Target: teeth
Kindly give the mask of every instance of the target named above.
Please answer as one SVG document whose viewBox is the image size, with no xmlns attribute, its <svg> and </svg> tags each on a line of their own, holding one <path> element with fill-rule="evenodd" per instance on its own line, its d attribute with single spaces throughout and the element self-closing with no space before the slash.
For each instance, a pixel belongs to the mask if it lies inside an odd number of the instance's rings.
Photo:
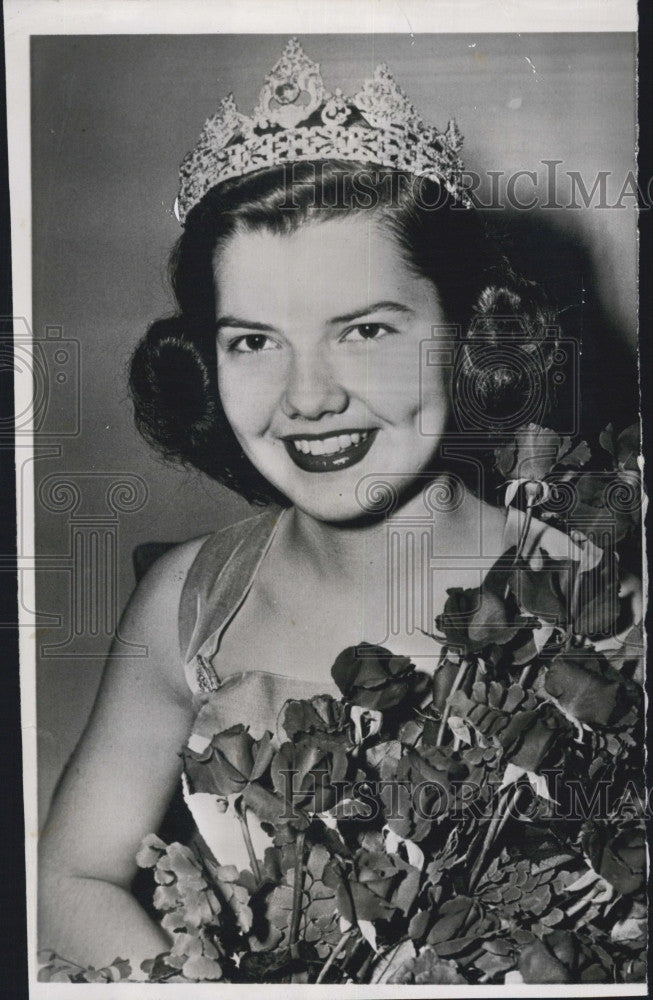
<svg viewBox="0 0 653 1000">
<path fill-rule="evenodd" d="M 333 454 L 339 451 L 345 450 L 366 440 L 369 432 L 355 432 L 351 434 L 345 434 L 335 435 L 321 439 L 295 439 L 294 442 L 295 449 L 305 454 L 321 455 L 324 454 Z"/>
</svg>

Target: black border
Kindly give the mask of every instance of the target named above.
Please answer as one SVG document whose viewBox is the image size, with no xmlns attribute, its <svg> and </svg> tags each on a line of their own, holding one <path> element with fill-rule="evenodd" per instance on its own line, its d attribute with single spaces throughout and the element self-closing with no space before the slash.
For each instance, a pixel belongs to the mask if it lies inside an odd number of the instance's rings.
<svg viewBox="0 0 653 1000">
<path fill-rule="evenodd" d="M 640 405 L 643 435 L 642 449 L 645 462 L 645 485 L 650 496 L 651 492 L 649 468 L 653 467 L 653 449 L 651 445 L 653 434 L 651 387 L 651 371 L 653 359 L 653 344 L 649 328 L 653 312 L 653 285 L 651 278 L 653 263 L 652 243 L 653 219 L 653 169 L 651 163 L 653 144 L 651 121 L 653 114 L 653 60 L 651 53 L 653 38 L 653 7 L 648 0 L 638 0 L 639 25 L 638 30 L 639 53 L 638 64 L 638 114 L 639 130 L 638 175 L 640 191 L 645 195 L 639 220 L 640 251 L 639 262 L 639 323 Z M 647 744 L 649 755 L 653 748 L 651 735 L 653 724 L 653 666 L 649 639 L 653 633 L 653 614 L 648 608 L 645 623 L 649 640 L 646 687 L 648 698 L 647 725 Z M 649 900 L 649 933 L 648 966 L 649 992 L 653 974 L 653 879 L 649 860 L 648 896 Z M 650 512 L 646 521 L 647 561 L 650 580 L 653 568 L 652 560 L 653 536 Z M 649 812 L 647 827 L 649 858 L 653 859 L 653 821 Z M 648 782 L 649 792 L 653 785 L 649 776 Z"/>
<path fill-rule="evenodd" d="M 0 626 L 0 662 L 2 666 L 2 685 L 0 692 L 0 873 L 0 992 L 9 999 L 28 997 L 23 794 L 22 789 L 22 758 L 18 653 L 18 628 Z M 3 571 L 0 575 L 0 622 L 17 623 L 18 615 L 15 567 L 16 543 L 15 457 L 12 445 L 6 437 L 0 439 L 0 565 Z M 0 317 L 12 317 L 11 251 L 9 199 L 4 41 L 0 53 Z M 11 368 L 3 373 L 0 413 L 3 428 L 10 427 L 14 409 Z M 0 10 L 0 30 L 4 30 L 4 18 Z"/>
</svg>

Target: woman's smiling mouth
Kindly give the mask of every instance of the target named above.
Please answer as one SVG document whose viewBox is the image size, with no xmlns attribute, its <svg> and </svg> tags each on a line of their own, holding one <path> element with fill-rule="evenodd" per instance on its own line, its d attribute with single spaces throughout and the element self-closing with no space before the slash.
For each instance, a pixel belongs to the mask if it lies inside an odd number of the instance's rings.
<svg viewBox="0 0 653 1000">
<path fill-rule="evenodd" d="M 370 430 L 356 429 L 321 435 L 295 435 L 284 437 L 283 442 L 289 456 L 300 469 L 309 472 L 324 472 L 341 470 L 360 462 L 368 452 L 377 433 L 377 429 Z"/>
</svg>

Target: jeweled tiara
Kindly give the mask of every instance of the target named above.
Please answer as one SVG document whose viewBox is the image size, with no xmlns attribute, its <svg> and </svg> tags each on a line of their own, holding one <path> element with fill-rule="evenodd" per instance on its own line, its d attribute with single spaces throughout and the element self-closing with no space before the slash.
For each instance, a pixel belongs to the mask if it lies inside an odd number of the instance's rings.
<svg viewBox="0 0 653 1000">
<path fill-rule="evenodd" d="M 290 38 L 279 60 L 267 77 L 252 118 L 238 112 L 232 93 L 222 100 L 217 113 L 206 121 L 195 149 L 181 163 L 179 192 L 175 205 L 175 214 L 183 226 L 188 213 L 212 187 L 230 178 L 246 175 L 260 169 L 299 161 L 333 159 L 397 169 L 436 180 L 463 205 L 471 204 L 462 184 L 461 135 L 453 119 L 442 132 L 424 123 L 385 65 L 379 65 L 354 98 L 346 98 L 338 88 L 332 94 L 326 91 L 318 64 L 308 59 L 296 38 Z"/>
</svg>

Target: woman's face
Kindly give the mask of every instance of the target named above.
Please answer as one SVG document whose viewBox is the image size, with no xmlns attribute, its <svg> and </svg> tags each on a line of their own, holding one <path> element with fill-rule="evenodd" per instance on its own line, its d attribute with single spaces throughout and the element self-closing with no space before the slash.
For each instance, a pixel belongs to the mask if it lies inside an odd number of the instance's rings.
<svg viewBox="0 0 653 1000">
<path fill-rule="evenodd" d="M 322 521 L 347 521 L 364 512 L 355 492 L 361 478 L 371 475 L 388 478 L 398 490 L 406 488 L 428 466 L 446 424 L 449 407 L 444 369 L 436 366 L 420 370 L 421 343 L 431 337 L 432 327 L 445 322 L 434 286 L 408 269 L 391 234 L 361 215 L 306 225 L 287 236 L 264 231 L 235 233 L 223 247 L 214 264 L 219 292 L 217 339 L 219 390 L 225 413 L 246 455 L 257 469 L 299 509 Z"/>
</svg>

